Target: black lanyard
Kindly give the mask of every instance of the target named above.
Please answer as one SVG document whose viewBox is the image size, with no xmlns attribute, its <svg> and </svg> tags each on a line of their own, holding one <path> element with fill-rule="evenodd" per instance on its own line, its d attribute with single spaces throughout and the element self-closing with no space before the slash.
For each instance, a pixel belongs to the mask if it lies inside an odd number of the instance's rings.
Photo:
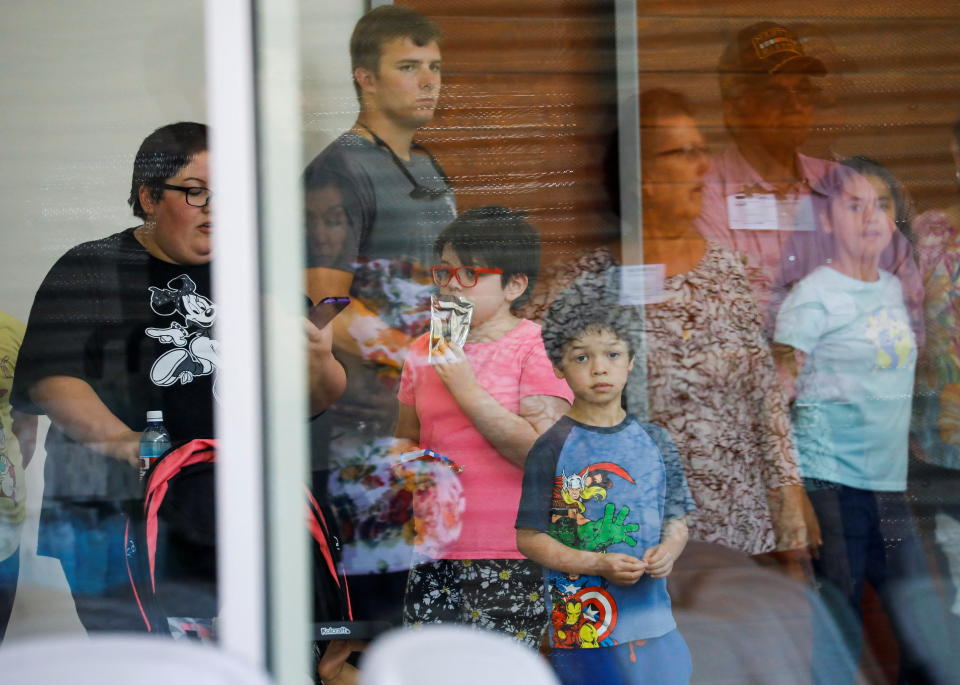
<svg viewBox="0 0 960 685">
<path fill-rule="evenodd" d="M 358 121 L 356 125 L 367 131 L 372 137 L 376 145 L 386 150 L 389 154 L 394 163 L 413 186 L 409 197 L 416 200 L 437 200 L 450 192 L 449 181 L 445 173 L 433 156 L 425 147 L 415 142 L 411 142 L 411 147 L 420 151 L 426 155 L 437 174 L 443 181 L 444 186 L 440 188 L 430 188 L 419 183 L 409 170 L 404 162 L 396 154 L 388 144 L 366 125 Z"/>
</svg>

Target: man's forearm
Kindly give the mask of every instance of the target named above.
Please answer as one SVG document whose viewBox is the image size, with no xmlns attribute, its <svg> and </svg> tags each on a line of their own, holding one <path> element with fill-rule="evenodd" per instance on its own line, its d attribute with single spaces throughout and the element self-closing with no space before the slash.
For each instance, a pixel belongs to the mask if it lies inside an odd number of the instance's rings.
<svg viewBox="0 0 960 685">
<path fill-rule="evenodd" d="M 318 353 L 310 364 L 309 404 L 311 415 L 319 414 L 331 406 L 343 393 L 346 387 L 346 374 L 342 366 L 335 358 L 331 352 Z"/>
</svg>

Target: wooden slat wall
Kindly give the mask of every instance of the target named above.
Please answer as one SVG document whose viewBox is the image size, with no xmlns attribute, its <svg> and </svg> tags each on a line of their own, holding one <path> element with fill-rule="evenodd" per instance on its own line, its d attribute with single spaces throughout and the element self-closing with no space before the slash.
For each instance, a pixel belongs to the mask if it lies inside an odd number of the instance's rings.
<svg viewBox="0 0 960 685">
<path fill-rule="evenodd" d="M 696 104 L 700 121 L 712 142 L 721 145 L 727 141 L 722 122 L 715 67 L 722 49 L 741 27 L 770 18 L 796 27 L 810 54 L 816 54 L 837 71 L 825 78 L 825 101 L 818 109 L 815 127 L 803 151 L 820 157 L 869 156 L 888 166 L 907 187 L 920 211 L 954 202 L 956 189 L 948 146 L 950 125 L 960 116 L 960 3 L 940 0 L 906 2 L 838 3 L 832 0 L 812 0 L 805 3 L 739 1 L 735 3 L 681 0 L 669 2 L 641 2 L 638 26 L 641 79 L 644 86 L 670 86 L 687 93 Z"/>
<path fill-rule="evenodd" d="M 433 17 L 444 31 L 445 86 L 439 116 L 423 136 L 450 173 L 462 208 L 495 202 L 527 210 L 553 248 L 555 258 L 574 245 L 600 242 L 600 229 L 609 219 L 608 199 L 602 185 L 601 163 L 615 115 L 617 95 L 614 77 L 614 28 L 612 0 L 405 0 L 401 3 Z M 810 51 L 841 72 L 827 76 L 825 99 L 804 152 L 825 158 L 864 154 L 888 165 L 910 190 L 919 210 L 949 204 L 957 194 L 948 146 L 950 124 L 960 116 L 960 3 L 955 0 L 876 0 L 870 3 L 839 3 L 834 0 L 736 0 L 641 0 L 638 4 L 640 87 L 667 86 L 686 92 L 696 106 L 701 124 L 713 144 L 725 144 L 715 67 L 725 43 L 742 27 L 765 18 L 785 22 L 799 29 Z"/>
<path fill-rule="evenodd" d="M 616 87 L 614 75 L 613 0 L 537 0 L 533 2 L 507 2 L 503 0 L 407 0 L 401 3 L 434 18 L 443 30 L 444 83 L 440 109 L 434 123 L 419 136 L 443 164 L 456 189 L 458 205 L 461 209 L 495 203 L 526 211 L 543 236 L 549 261 L 576 245 L 595 243 L 605 220 L 609 224 L 608 200 L 602 186 L 601 161 L 616 114 Z"/>
</svg>

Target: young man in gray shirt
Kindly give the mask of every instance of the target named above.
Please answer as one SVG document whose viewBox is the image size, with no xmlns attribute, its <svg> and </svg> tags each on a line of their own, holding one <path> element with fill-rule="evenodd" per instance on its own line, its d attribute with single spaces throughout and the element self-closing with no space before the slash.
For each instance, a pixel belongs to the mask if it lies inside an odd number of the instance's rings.
<svg viewBox="0 0 960 685">
<path fill-rule="evenodd" d="M 329 485 L 330 501 L 339 514 L 344 544 L 344 565 L 350 577 L 356 619 L 380 619 L 398 623 L 412 548 L 403 539 L 401 524 L 383 510 L 391 497 L 363 489 L 377 478 L 358 480 L 350 478 L 360 463 L 365 470 L 376 470 L 380 464 L 388 481 L 387 452 L 396 417 L 396 387 L 409 343 L 428 327 L 431 286 L 428 268 L 434 262 L 433 245 L 441 230 L 456 217 L 455 199 L 445 173 L 433 157 L 413 140 L 418 130 L 433 119 L 441 85 L 440 31 L 433 22 L 410 9 L 383 5 L 361 17 L 351 37 L 352 72 L 361 110 L 354 125 L 323 150 L 309 165 L 304 173 L 307 234 L 307 277 L 309 298 L 315 303 L 326 297 L 350 295 L 352 304 L 334 319 L 334 348 L 348 372 L 348 388 L 338 404 L 313 426 L 315 480 L 321 493 Z"/>
</svg>

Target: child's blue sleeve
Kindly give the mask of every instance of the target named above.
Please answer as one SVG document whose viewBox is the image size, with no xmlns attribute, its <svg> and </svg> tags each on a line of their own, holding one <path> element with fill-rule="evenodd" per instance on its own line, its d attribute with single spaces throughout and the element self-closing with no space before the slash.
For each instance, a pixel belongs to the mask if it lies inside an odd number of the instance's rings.
<svg viewBox="0 0 960 685">
<path fill-rule="evenodd" d="M 548 531 L 550 523 L 550 512 L 556 473 L 556 465 L 569 429 L 562 418 L 559 423 L 542 435 L 535 443 L 528 454 L 525 464 L 521 495 L 515 528 L 528 528 L 544 532 Z"/>
<path fill-rule="evenodd" d="M 679 454 L 675 445 L 667 430 L 658 425 L 646 423 L 643 427 L 657 445 L 664 463 L 666 476 L 666 489 L 663 520 L 666 522 L 672 519 L 678 518 L 694 511 L 696 506 L 691 494 Z"/>
</svg>

